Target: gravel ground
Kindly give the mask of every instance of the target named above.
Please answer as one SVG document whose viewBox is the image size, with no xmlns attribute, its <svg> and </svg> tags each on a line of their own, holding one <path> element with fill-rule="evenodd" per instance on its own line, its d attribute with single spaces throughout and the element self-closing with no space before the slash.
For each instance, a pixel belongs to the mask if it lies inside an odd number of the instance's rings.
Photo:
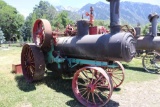
<svg viewBox="0 0 160 107">
<path fill-rule="evenodd" d="M 129 83 L 122 88 L 121 87 L 120 94 L 116 93 L 113 92 L 110 102 L 105 106 L 108 107 L 160 107 L 160 87 L 159 82 L 160 84 L 160 78 L 155 80 L 150 81 L 142 82 L 144 83 L 140 83 L 132 82 L 134 83 Z"/>
</svg>

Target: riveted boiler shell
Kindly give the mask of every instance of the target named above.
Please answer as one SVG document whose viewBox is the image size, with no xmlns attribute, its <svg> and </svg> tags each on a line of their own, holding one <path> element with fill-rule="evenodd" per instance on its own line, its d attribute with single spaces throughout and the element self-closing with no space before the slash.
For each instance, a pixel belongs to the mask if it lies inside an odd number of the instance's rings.
<svg viewBox="0 0 160 107">
<path fill-rule="evenodd" d="M 61 52 L 61 54 L 68 57 L 77 58 L 89 59 L 106 61 L 109 60 L 125 61 L 127 62 L 131 61 L 135 54 L 136 53 L 135 48 L 135 41 L 133 37 L 130 33 L 123 32 L 112 35 L 110 34 L 92 35 L 87 35 L 80 37 L 81 36 L 67 37 L 59 37 L 58 40 L 56 47 L 55 45 L 55 50 Z"/>
<path fill-rule="evenodd" d="M 154 37 L 149 35 L 148 36 L 140 37 L 137 39 L 136 48 L 138 50 L 154 50 L 158 52 L 160 52 L 160 37 L 158 36 Z"/>
</svg>

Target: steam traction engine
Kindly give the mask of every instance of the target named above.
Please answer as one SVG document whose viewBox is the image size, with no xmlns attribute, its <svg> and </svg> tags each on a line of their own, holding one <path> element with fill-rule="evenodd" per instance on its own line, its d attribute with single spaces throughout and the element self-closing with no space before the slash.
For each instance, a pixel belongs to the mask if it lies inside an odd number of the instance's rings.
<svg viewBox="0 0 160 107">
<path fill-rule="evenodd" d="M 153 13 L 149 15 L 148 18 L 151 23 L 151 27 L 149 27 L 149 33 L 145 35 L 140 35 L 141 29 L 140 27 L 136 27 L 135 29 L 136 31 L 136 35 L 135 37 L 137 38 L 136 49 L 139 53 L 140 50 L 143 54 L 144 52 L 146 53 L 142 60 L 142 64 L 145 70 L 152 73 L 156 73 L 160 71 L 160 33 L 157 33 L 157 21 L 159 17 L 156 13 Z"/>
<path fill-rule="evenodd" d="M 39 80 L 43 78 L 45 71 L 45 67 L 50 70 L 51 70 L 60 74 L 73 74 L 72 87 L 75 96 L 79 102 L 86 106 L 91 106 L 95 107 L 100 106 L 104 106 L 109 100 L 112 94 L 113 89 L 119 86 L 123 82 L 124 78 L 124 69 L 121 63 L 117 61 L 123 61 L 127 62 L 131 61 L 134 56 L 136 52 L 135 45 L 135 40 L 132 33 L 121 30 L 121 27 L 119 23 L 119 6 L 120 0 L 108 0 L 110 3 L 110 15 L 111 19 L 110 28 L 110 33 L 106 34 L 95 34 L 95 31 L 93 30 L 94 26 L 90 26 L 89 21 L 85 20 L 81 20 L 77 21 L 77 31 L 76 35 L 72 36 L 63 36 L 65 37 L 56 36 L 61 33 L 53 31 L 49 22 L 45 19 L 38 19 L 35 23 L 33 29 L 33 38 L 35 45 L 29 44 L 24 45 L 22 50 L 21 57 L 21 62 L 24 76 L 28 82 Z"/>
</svg>

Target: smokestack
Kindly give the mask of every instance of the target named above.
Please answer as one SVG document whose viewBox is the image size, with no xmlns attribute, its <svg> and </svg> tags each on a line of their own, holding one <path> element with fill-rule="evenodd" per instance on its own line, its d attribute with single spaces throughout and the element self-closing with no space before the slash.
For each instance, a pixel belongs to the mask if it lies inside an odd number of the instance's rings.
<svg viewBox="0 0 160 107">
<path fill-rule="evenodd" d="M 120 16 L 119 12 L 120 0 L 105 0 L 109 2 L 110 2 L 110 29 L 111 33 L 116 34 L 114 33 L 120 32 Z"/>
<path fill-rule="evenodd" d="M 149 20 L 152 24 L 152 29 L 151 27 L 152 35 L 153 36 L 155 36 L 153 37 L 157 36 L 157 21 L 159 17 L 157 13 L 151 13 L 153 14 L 149 14 L 148 18 Z"/>
</svg>

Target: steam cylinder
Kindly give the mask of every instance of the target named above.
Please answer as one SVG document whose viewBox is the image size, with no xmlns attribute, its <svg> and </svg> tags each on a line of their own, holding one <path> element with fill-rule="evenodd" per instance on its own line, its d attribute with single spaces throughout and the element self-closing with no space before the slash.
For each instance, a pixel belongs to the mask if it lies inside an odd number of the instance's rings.
<svg viewBox="0 0 160 107">
<path fill-rule="evenodd" d="M 131 61 L 134 56 L 136 52 L 135 45 L 135 41 L 131 33 L 121 32 L 113 35 L 111 34 L 92 35 L 77 36 L 71 37 L 62 37 L 58 38 L 58 41 L 56 47 L 55 45 L 55 50 L 58 51 L 60 51 L 61 55 L 63 56 L 63 55 L 68 57 L 77 58 L 88 59 L 106 61 L 110 60 L 112 61 L 116 60 L 117 61 L 124 61 L 128 62 Z"/>
</svg>

